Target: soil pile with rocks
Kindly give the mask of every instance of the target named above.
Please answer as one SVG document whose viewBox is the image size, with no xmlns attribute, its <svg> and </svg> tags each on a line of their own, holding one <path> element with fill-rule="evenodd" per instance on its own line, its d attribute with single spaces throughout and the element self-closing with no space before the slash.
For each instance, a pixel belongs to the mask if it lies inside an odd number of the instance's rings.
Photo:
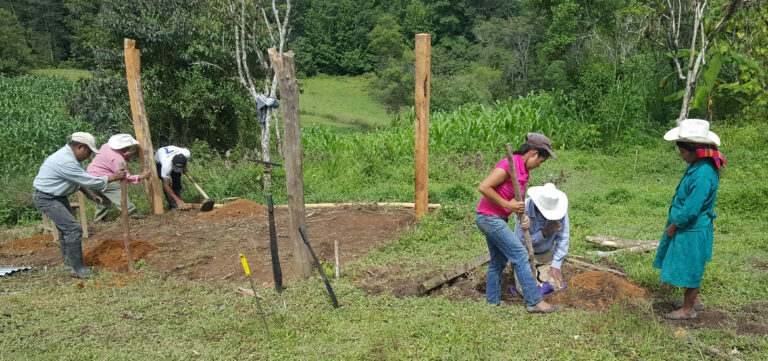
<svg viewBox="0 0 768 361">
<path fill-rule="evenodd" d="M 126 254 L 123 240 L 107 239 L 94 248 L 84 253 L 83 258 L 85 266 L 92 266 L 112 270 L 120 270 L 127 269 Z M 148 253 L 157 248 L 155 245 L 149 244 L 139 240 L 131 240 L 131 247 L 132 259 L 134 262 L 145 257 Z"/>
<path fill-rule="evenodd" d="M 230 203 L 229 203 L 218 209 L 215 209 L 209 212 L 203 212 L 197 217 L 204 220 L 223 220 L 231 218 L 238 218 L 258 215 L 267 213 L 267 207 L 247 199 L 239 199 Z"/>
<path fill-rule="evenodd" d="M 612 303 L 635 298 L 643 298 L 648 296 L 648 290 L 627 280 L 607 272 L 597 271 L 591 271 L 576 275 L 567 281 L 567 289 L 552 296 L 547 302 L 556 304 L 587 309 L 601 309 L 609 307 Z"/>
</svg>

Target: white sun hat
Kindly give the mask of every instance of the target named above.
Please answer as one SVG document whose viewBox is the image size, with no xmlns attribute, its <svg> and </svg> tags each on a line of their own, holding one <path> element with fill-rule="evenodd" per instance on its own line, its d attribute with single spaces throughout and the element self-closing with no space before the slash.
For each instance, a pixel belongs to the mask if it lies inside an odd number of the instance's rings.
<svg viewBox="0 0 768 361">
<path fill-rule="evenodd" d="M 557 189 L 553 183 L 547 183 L 543 186 L 531 187 L 528 191 L 528 195 L 532 200 L 540 212 L 546 219 L 553 220 L 558 220 L 564 217 L 568 207 L 568 199 L 565 193 Z"/>
<path fill-rule="evenodd" d="M 126 134 L 118 134 L 111 136 L 107 143 L 109 147 L 115 150 L 119 150 L 128 147 L 139 144 L 140 143 L 131 136 L 132 135 Z"/>
<path fill-rule="evenodd" d="M 85 132 L 76 132 L 71 135 L 70 140 L 81 143 L 86 145 L 90 148 L 93 153 L 98 154 L 99 152 L 97 146 L 96 148 L 95 140 L 94 136 L 89 133 Z"/>
<path fill-rule="evenodd" d="M 685 119 L 679 124 L 681 125 L 670 130 L 664 135 L 664 139 L 668 141 L 684 141 L 696 143 L 720 145 L 720 139 L 718 135 L 713 132 L 709 131 L 710 124 L 708 121 L 700 119 Z"/>
</svg>

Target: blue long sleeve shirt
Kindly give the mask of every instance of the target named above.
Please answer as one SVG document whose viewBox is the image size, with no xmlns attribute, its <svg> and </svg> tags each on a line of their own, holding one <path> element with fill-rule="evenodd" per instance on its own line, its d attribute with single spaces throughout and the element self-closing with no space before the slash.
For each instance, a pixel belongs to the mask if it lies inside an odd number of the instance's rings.
<svg viewBox="0 0 768 361">
<path fill-rule="evenodd" d="M 548 220 L 539 212 L 535 210 L 535 206 L 531 198 L 527 198 L 525 202 L 526 214 L 530 220 L 530 225 L 529 230 L 534 253 L 542 253 L 548 251 L 554 246 L 555 250 L 552 263 L 552 267 L 560 269 L 569 248 L 569 220 L 567 212 L 562 219 L 558 220 L 562 223 L 562 230 L 549 235 L 548 237 L 544 237 L 541 232 L 545 227 Z M 516 215 L 515 217 L 515 234 L 520 240 L 524 240 L 523 231 Z"/>
<path fill-rule="evenodd" d="M 68 196 L 74 193 L 81 187 L 102 191 L 106 189 L 108 182 L 108 176 L 97 177 L 87 173 L 83 167 L 81 162 L 78 162 L 74 153 L 69 145 L 66 145 L 46 158 L 33 182 L 34 188 L 42 192 L 50 194 L 54 196 Z"/>
</svg>

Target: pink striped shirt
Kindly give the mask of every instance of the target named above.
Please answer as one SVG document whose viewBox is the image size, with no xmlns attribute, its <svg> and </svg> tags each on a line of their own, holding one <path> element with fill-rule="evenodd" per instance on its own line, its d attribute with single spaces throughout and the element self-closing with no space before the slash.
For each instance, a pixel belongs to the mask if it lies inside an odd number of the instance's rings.
<svg viewBox="0 0 768 361">
<path fill-rule="evenodd" d="M 101 153 L 95 155 L 92 162 L 87 166 L 87 172 L 95 176 L 99 176 L 110 175 L 116 172 L 120 169 L 120 163 L 125 162 L 129 159 L 124 158 L 124 154 L 117 150 L 110 148 L 107 143 L 101 146 L 99 152 Z M 139 175 L 132 175 L 126 172 L 126 180 L 128 183 L 137 184 L 139 183 Z"/>
<path fill-rule="evenodd" d="M 499 216 L 507 219 L 512 212 L 509 210 L 492 202 L 483 196 L 477 207 L 477 212 L 482 214 Z M 520 155 L 513 155 L 514 162 L 519 184 L 523 194 L 525 194 L 527 185 L 529 178 L 529 173 Z M 494 189 L 503 199 L 510 200 L 514 198 L 515 192 L 511 177 L 508 177 L 505 181 Z M 497 163 L 494 168 L 501 168 L 509 173 L 508 159 L 506 158 Z"/>
</svg>

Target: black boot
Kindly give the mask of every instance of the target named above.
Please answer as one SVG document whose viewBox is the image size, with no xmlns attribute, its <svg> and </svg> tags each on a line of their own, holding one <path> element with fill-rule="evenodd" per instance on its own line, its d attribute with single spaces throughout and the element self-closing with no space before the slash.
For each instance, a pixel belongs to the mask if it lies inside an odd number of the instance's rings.
<svg viewBox="0 0 768 361">
<path fill-rule="evenodd" d="M 64 264 L 70 267 L 72 274 L 80 278 L 86 278 L 90 277 L 91 273 L 83 264 L 82 249 L 82 244 L 80 240 L 76 242 L 69 243 L 62 245 Z"/>
</svg>

